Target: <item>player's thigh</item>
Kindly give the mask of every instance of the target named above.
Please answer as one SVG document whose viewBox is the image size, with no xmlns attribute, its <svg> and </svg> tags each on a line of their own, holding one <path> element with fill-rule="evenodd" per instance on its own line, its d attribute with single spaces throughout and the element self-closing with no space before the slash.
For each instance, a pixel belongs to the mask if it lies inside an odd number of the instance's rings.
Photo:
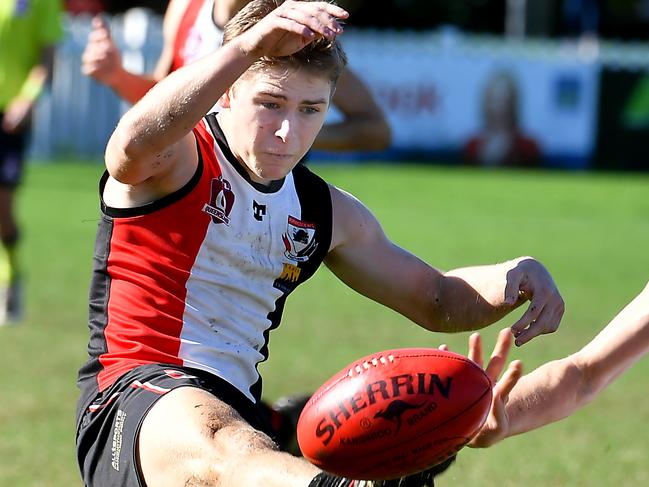
<svg viewBox="0 0 649 487">
<path fill-rule="evenodd" d="M 235 409 L 208 392 L 195 387 L 179 387 L 160 398 L 150 410 L 143 421 L 138 437 L 137 452 L 141 473 L 148 486 L 229 485 L 223 479 L 230 479 L 248 461 L 254 469 L 254 462 L 270 455 L 280 455 L 274 442 L 267 436 L 242 419 Z"/>
</svg>

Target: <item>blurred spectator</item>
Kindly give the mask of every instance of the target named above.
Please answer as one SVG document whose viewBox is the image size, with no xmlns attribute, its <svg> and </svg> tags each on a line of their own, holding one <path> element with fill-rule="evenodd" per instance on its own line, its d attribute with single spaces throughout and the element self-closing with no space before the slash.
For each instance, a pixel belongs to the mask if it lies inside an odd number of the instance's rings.
<svg viewBox="0 0 649 487">
<path fill-rule="evenodd" d="M 492 166 L 516 166 L 533 167 L 539 165 L 541 155 L 538 145 L 533 139 L 522 132 L 519 123 L 519 94 L 515 79 L 510 72 L 500 71 L 490 77 L 486 83 L 482 98 L 482 108 L 483 126 L 480 133 L 470 138 L 464 148 L 464 158 L 466 163 L 471 165 Z"/>
<path fill-rule="evenodd" d="M 26 140 L 35 103 L 51 72 L 54 43 L 63 36 L 61 21 L 62 5 L 60 0 L 5 0 L 0 5 L 0 111 L 0 240 L 2 244 L 2 254 L 0 258 L 0 324 L 18 321 L 22 314 L 21 274 L 18 265 L 16 252 L 20 233 L 14 213 L 14 201 L 15 191 L 21 179 Z"/>
</svg>

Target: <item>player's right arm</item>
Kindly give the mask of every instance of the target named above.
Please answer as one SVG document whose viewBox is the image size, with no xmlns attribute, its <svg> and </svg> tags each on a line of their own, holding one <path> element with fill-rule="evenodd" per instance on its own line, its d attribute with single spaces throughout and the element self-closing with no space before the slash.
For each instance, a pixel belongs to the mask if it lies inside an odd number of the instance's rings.
<svg viewBox="0 0 649 487">
<path fill-rule="evenodd" d="M 336 19 L 348 17 L 347 11 L 326 2 L 287 1 L 250 28 L 213 53 L 172 73 L 157 84 L 123 116 L 108 142 L 105 157 L 107 169 L 113 180 L 122 185 L 120 192 L 130 199 L 129 203 L 155 200 L 182 187 L 194 174 L 198 159 L 195 141 L 191 131 L 228 88 L 258 59 L 265 56 L 278 57 L 290 55 L 320 36 L 332 38 L 343 31 Z"/>
<path fill-rule="evenodd" d="M 135 103 L 140 99 L 160 80 L 169 74 L 172 63 L 174 45 L 178 27 L 186 7 L 186 0 L 171 0 L 165 13 L 163 25 L 163 47 L 154 72 L 140 75 L 129 71 L 123 67 L 120 53 L 112 38 L 109 26 L 101 16 L 96 16 L 92 22 L 92 30 L 88 37 L 88 41 L 82 56 L 82 72 L 109 87 L 119 96 L 130 103 Z"/>
<path fill-rule="evenodd" d="M 494 404 L 491 414 L 482 430 L 472 442 L 474 447 L 487 447 L 505 438 L 526 432 L 565 418 L 590 402 L 612 382 L 649 351 L 649 283 L 639 295 L 628 304 L 596 337 L 579 351 L 567 357 L 547 363 L 521 378 L 508 395 L 499 393 L 499 384 L 494 390 Z"/>
</svg>

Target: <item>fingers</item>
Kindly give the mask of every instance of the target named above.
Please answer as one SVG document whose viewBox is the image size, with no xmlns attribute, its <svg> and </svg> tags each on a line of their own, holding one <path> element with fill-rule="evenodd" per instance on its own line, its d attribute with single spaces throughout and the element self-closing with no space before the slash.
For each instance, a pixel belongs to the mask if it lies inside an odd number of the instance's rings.
<svg viewBox="0 0 649 487">
<path fill-rule="evenodd" d="M 482 368 L 483 366 L 482 340 L 479 333 L 472 333 L 469 338 L 469 345 L 468 358 L 477 364 Z"/>
<path fill-rule="evenodd" d="M 278 16 L 282 18 L 291 20 L 303 26 L 305 34 L 292 30 L 289 32 L 295 32 L 309 38 L 314 36 L 311 34 L 318 34 L 330 39 L 342 33 L 343 29 L 337 19 L 343 19 L 348 17 L 348 13 L 343 9 L 337 6 L 324 2 L 285 2 L 277 11 Z"/>
<path fill-rule="evenodd" d="M 516 339 L 516 345 L 521 346 L 537 336 L 544 334 L 553 333 L 558 327 L 565 310 L 565 306 L 561 297 L 558 294 L 549 298 L 538 298 L 535 296 L 526 311 L 520 319 L 512 325 L 511 330 Z"/>
<path fill-rule="evenodd" d="M 503 399 L 503 403 L 506 404 L 510 393 L 521 377 L 523 368 L 521 360 L 514 360 L 509 365 L 506 371 L 498 382 L 494 390 L 494 394 L 496 394 Z"/>
<path fill-rule="evenodd" d="M 516 345 L 521 346 L 537 336 L 554 332 L 558 327 L 565 310 L 565 304 L 551 276 L 542 264 L 531 258 L 525 258 L 507 273 L 507 280 L 505 292 L 505 299 L 510 303 L 516 293 L 532 297 L 529 306 L 519 320 L 512 325 L 511 330 L 516 339 Z"/>
<path fill-rule="evenodd" d="M 95 15 L 92 20 L 92 24 L 93 32 L 101 32 L 110 35 L 110 29 L 108 24 L 104 18 L 100 15 Z"/>
<path fill-rule="evenodd" d="M 496 383 L 506 363 L 509 352 L 510 351 L 513 339 L 509 328 L 505 328 L 500 331 L 488 364 L 484 371 L 492 381 L 494 383 Z"/>
</svg>

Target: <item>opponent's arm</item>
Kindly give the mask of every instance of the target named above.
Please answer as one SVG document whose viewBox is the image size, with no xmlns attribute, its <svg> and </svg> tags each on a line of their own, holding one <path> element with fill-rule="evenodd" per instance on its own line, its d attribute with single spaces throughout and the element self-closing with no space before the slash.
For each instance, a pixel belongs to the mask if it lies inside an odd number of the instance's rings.
<svg viewBox="0 0 649 487">
<path fill-rule="evenodd" d="M 649 351 L 649 284 L 641 293 L 632 301 L 588 344 L 577 352 L 565 358 L 547 363 L 521 378 L 508 394 L 498 394 L 498 384 L 494 390 L 494 407 L 502 413 L 491 415 L 480 433 L 472 442 L 472 446 L 487 447 L 507 437 L 526 432 L 565 418 L 590 402 L 615 379 Z"/>
<path fill-rule="evenodd" d="M 109 26 L 101 16 L 96 16 L 92 22 L 92 29 L 82 56 L 82 73 L 92 77 L 97 81 L 109 87 L 121 98 L 131 103 L 135 103 L 140 99 L 160 80 L 167 76 L 171 68 L 174 44 L 178 27 L 186 6 L 185 1 L 171 0 L 166 10 L 163 23 L 163 47 L 154 72 L 146 74 L 138 74 L 128 71 L 123 67 L 120 53 L 112 38 Z"/>
<path fill-rule="evenodd" d="M 349 194 L 331 187 L 334 212 L 334 230 L 331 250 L 325 263 L 345 283 L 362 294 L 395 310 L 427 329 L 442 332 L 454 332 L 478 329 L 497 321 L 530 298 L 530 307 L 513 327 L 519 345 L 536 336 L 556 330 L 563 313 L 563 301 L 552 279 L 544 267 L 534 259 L 525 257 L 499 264 L 458 269 L 446 272 L 435 269 L 389 240 L 376 219 L 367 208 Z"/>
<path fill-rule="evenodd" d="M 382 110 L 376 102 L 370 90 L 356 74 L 347 67 L 343 72 L 338 80 L 332 102 L 340 111 L 344 117 L 342 121 L 325 125 L 316 139 L 314 145 L 315 149 L 334 151 L 379 151 L 388 148 L 391 142 L 391 130 Z"/>
</svg>

